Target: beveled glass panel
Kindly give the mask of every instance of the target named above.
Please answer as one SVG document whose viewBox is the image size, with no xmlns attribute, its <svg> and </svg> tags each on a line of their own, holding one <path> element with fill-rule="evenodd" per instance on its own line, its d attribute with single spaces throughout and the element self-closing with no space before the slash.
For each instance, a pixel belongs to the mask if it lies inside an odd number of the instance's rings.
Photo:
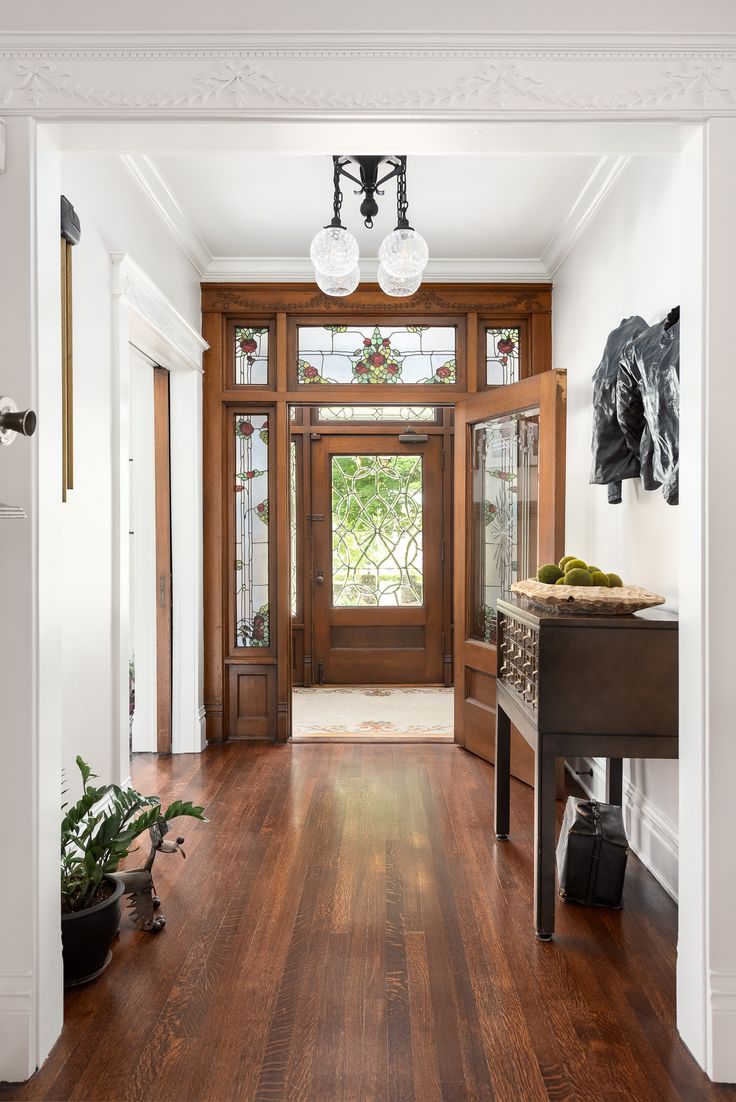
<svg viewBox="0 0 736 1102">
<path fill-rule="evenodd" d="M 234 332 L 234 381 L 236 385 L 268 385 L 268 355 L 269 335 L 268 328 L 236 326 Z"/>
<path fill-rule="evenodd" d="M 381 406 L 320 406 L 317 410 L 317 420 L 326 422 L 351 421 L 392 422 L 407 423 L 412 421 L 437 422 L 437 411 L 435 407 L 417 407 L 385 405 Z"/>
<path fill-rule="evenodd" d="M 521 334 L 519 328 L 487 328 L 486 333 L 486 384 L 491 385 L 506 385 L 520 380 L 520 344 Z"/>
<path fill-rule="evenodd" d="M 349 455 L 332 457 L 331 471 L 332 501 L 332 567 L 333 605 L 340 607 L 373 606 L 422 606 L 423 599 L 423 457 L 399 455 Z"/>
<path fill-rule="evenodd" d="M 304 385 L 353 383 L 358 385 L 405 384 L 454 384 L 456 380 L 456 328 L 419 325 L 393 326 L 389 323 L 381 326 L 303 326 L 298 329 L 298 382 Z"/>
<path fill-rule="evenodd" d="M 269 455 L 268 445 L 269 429 L 269 415 L 244 414 L 235 416 L 235 475 L 234 498 L 235 522 L 235 646 L 240 647 L 268 647 L 270 643 L 269 622 L 269 516 L 268 483 Z"/>
<path fill-rule="evenodd" d="M 511 596 L 511 585 L 521 577 L 530 577 L 537 570 L 538 522 L 538 458 L 539 418 L 538 409 L 502 416 L 474 425 L 472 429 L 472 447 L 471 576 L 472 588 L 470 638 L 496 644 L 497 600 Z"/>
</svg>

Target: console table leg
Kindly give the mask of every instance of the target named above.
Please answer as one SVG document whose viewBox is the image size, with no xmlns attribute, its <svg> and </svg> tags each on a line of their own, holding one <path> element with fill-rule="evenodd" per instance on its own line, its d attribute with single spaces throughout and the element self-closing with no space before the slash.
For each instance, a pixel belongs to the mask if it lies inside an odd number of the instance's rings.
<svg viewBox="0 0 736 1102">
<path fill-rule="evenodd" d="M 606 780 L 606 801 L 610 804 L 622 806 L 623 802 L 623 759 L 619 758 L 609 758 L 607 761 Z"/>
<path fill-rule="evenodd" d="M 499 705 L 497 709 L 495 747 L 495 832 L 497 838 L 503 840 L 508 838 L 510 822 L 510 719 Z"/>
<path fill-rule="evenodd" d="M 555 925 L 555 833 L 556 759 L 555 754 L 545 750 L 543 736 L 540 736 L 535 756 L 535 858 L 534 867 L 535 885 L 534 892 L 535 932 L 538 939 L 548 940 L 553 936 Z"/>
</svg>

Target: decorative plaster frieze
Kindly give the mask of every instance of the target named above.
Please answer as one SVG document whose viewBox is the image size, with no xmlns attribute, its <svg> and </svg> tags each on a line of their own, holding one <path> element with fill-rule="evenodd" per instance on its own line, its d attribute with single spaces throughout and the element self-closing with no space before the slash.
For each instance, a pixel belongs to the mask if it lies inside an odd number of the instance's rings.
<svg viewBox="0 0 736 1102">
<path fill-rule="evenodd" d="M 410 46 L 406 41 L 378 40 L 367 46 L 312 39 L 300 44 L 255 36 L 252 41 L 201 45 L 179 38 L 171 45 L 137 43 L 21 43 L 0 35 L 0 107 L 3 111 L 56 117 L 64 114 L 161 117 L 195 116 L 200 117 L 322 115 L 362 112 L 370 116 L 430 114 L 453 117 L 492 117 L 498 115 L 583 117 L 602 113 L 699 115 L 736 111 L 736 43 L 730 40 L 687 43 L 681 40 L 656 48 L 649 38 L 607 48 L 603 40 L 567 44 L 558 36 L 503 43 L 488 41 Z"/>
</svg>

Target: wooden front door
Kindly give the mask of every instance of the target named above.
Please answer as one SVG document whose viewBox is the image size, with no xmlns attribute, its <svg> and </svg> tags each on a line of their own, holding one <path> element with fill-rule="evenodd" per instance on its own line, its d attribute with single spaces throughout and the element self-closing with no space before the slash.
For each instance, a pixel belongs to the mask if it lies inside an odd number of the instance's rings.
<svg viewBox="0 0 736 1102">
<path fill-rule="evenodd" d="M 496 599 L 508 595 L 513 582 L 533 575 L 541 563 L 558 561 L 564 552 L 564 498 L 566 373 L 550 371 L 467 399 L 456 407 L 455 436 L 455 741 L 492 763 L 494 759 L 496 711 Z M 511 773 L 528 783 L 533 783 L 533 753 L 516 730 L 512 731 Z"/>
<path fill-rule="evenodd" d="M 422 442 L 402 443 L 397 436 L 345 434 L 319 437 L 312 445 L 312 512 L 307 519 L 312 535 L 311 581 L 313 606 L 313 678 L 319 684 L 406 684 L 441 683 L 443 678 L 442 501 L 442 437 L 430 435 Z"/>
</svg>

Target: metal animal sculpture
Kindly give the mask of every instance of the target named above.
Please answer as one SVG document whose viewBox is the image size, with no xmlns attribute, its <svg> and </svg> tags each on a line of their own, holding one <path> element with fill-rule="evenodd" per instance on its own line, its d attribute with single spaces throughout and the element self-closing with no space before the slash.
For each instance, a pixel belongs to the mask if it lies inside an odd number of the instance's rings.
<svg viewBox="0 0 736 1102">
<path fill-rule="evenodd" d="M 148 858 L 142 867 L 115 873 L 114 877 L 124 884 L 124 894 L 129 896 L 129 910 L 131 919 L 139 929 L 153 933 L 159 932 L 167 923 L 163 916 L 154 914 L 161 902 L 156 894 L 152 874 L 153 863 L 158 852 L 169 853 L 180 852 L 183 858 L 185 854 L 181 847 L 185 839 L 179 835 L 174 843 L 163 840 L 170 829 L 168 822 L 160 817 L 149 829 L 151 847 Z"/>
</svg>

